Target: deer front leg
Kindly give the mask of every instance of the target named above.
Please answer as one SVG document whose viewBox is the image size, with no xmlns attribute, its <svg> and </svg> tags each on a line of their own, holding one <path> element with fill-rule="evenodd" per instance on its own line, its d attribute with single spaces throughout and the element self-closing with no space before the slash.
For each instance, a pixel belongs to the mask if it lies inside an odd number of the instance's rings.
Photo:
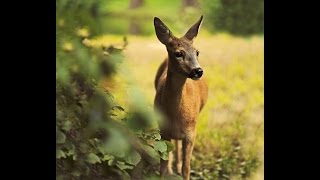
<svg viewBox="0 0 320 180">
<path fill-rule="evenodd" d="M 192 154 L 194 143 L 194 138 L 195 140 L 194 134 L 193 136 L 189 137 L 191 136 L 185 138 L 182 143 L 183 147 L 183 158 L 182 171 L 182 175 L 184 178 L 184 180 L 189 180 L 190 178 L 190 162 Z"/>
<path fill-rule="evenodd" d="M 169 175 L 173 174 L 172 166 L 173 158 L 173 153 L 171 152 L 169 152 L 168 159 L 168 174 L 171 174 Z"/>
<path fill-rule="evenodd" d="M 175 165 L 177 172 L 177 174 L 181 175 L 182 162 L 181 161 L 181 142 L 178 141 L 180 140 L 175 140 Z"/>
</svg>

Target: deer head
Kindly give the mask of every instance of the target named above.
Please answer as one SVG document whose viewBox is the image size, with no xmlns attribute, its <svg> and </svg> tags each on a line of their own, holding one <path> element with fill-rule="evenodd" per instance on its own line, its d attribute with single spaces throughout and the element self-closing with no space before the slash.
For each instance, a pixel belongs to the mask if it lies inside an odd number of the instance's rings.
<svg viewBox="0 0 320 180">
<path fill-rule="evenodd" d="M 199 28 L 203 18 L 202 15 L 199 20 L 189 29 L 183 37 L 179 38 L 175 37 L 167 26 L 157 17 L 154 18 L 154 24 L 156 35 L 160 42 L 166 46 L 168 52 L 169 62 L 169 71 L 176 73 L 191 79 L 196 80 L 200 79 L 203 74 L 203 71 L 199 64 L 198 58 L 199 52 L 193 45 L 193 39 L 197 36 Z"/>
</svg>

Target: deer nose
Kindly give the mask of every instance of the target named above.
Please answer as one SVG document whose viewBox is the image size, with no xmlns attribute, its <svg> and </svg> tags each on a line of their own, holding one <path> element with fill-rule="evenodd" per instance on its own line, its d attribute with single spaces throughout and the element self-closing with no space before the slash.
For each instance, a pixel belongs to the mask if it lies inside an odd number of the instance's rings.
<svg viewBox="0 0 320 180">
<path fill-rule="evenodd" d="M 203 71 L 202 68 L 195 68 L 197 69 L 193 69 L 191 73 L 192 74 L 192 78 L 199 78 L 203 75 Z"/>
</svg>

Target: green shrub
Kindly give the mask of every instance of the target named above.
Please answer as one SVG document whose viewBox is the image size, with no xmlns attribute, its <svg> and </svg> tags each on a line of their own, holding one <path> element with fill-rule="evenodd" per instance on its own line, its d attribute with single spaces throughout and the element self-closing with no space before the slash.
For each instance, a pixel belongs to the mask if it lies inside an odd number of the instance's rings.
<svg viewBox="0 0 320 180">
<path fill-rule="evenodd" d="M 132 179 L 132 176 L 139 180 L 143 176 L 149 176 L 156 175 L 160 158 L 168 159 L 168 152 L 172 150 L 172 143 L 162 140 L 158 128 L 153 126 L 154 120 L 152 112 L 141 108 L 127 113 L 116 101 L 111 94 L 103 89 L 98 83 L 102 80 L 109 80 L 116 71 L 117 64 L 123 60 L 122 47 L 116 48 L 112 46 L 101 48 L 88 45 L 85 41 L 90 41 L 91 35 L 99 35 L 100 24 L 96 19 L 99 13 L 95 14 L 88 13 L 91 6 L 84 6 L 85 1 L 79 1 L 75 6 L 73 1 L 57 1 L 56 48 L 56 167 L 56 179 Z"/>
<path fill-rule="evenodd" d="M 207 24 L 211 30 L 216 31 L 225 31 L 233 34 L 240 35 L 260 34 L 263 33 L 264 4 L 264 0 L 204 0 L 203 4 L 204 6 L 205 12 L 207 16 Z"/>
</svg>

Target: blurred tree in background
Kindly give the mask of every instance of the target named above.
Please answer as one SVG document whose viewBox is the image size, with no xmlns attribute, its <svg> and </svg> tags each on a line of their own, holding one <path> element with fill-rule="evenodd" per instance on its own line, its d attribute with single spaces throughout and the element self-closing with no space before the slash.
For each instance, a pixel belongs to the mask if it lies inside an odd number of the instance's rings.
<svg viewBox="0 0 320 180">
<path fill-rule="evenodd" d="M 208 25 L 211 30 L 216 31 L 224 31 L 228 32 L 232 34 L 240 35 L 261 34 L 263 33 L 263 26 L 264 4 L 264 0 L 203 0 L 203 6 L 207 16 L 207 21 L 209 21 Z"/>
<path fill-rule="evenodd" d="M 130 0 L 130 4 L 129 8 L 134 9 L 142 6 L 144 1 L 142 0 Z"/>
<path fill-rule="evenodd" d="M 155 122 L 154 114 L 138 104 L 134 111 L 128 112 L 116 103 L 112 95 L 99 85 L 101 80 L 110 79 L 116 72 L 117 64 L 122 61 L 123 57 L 122 51 L 127 44 L 125 40 L 122 47 L 117 47 L 110 45 L 102 47 L 93 47 L 89 40 L 102 33 L 99 20 L 101 13 L 98 7 L 101 1 L 91 0 L 57 0 L 56 5 L 56 100 L 56 171 L 57 179 L 140 179 L 144 176 L 156 175 L 160 158 L 167 159 L 168 153 L 173 148 L 171 143 L 162 140 Z"/>
<path fill-rule="evenodd" d="M 183 7 L 187 7 L 191 6 L 192 7 L 197 7 L 199 4 L 198 0 L 182 0 L 182 5 Z"/>
</svg>

